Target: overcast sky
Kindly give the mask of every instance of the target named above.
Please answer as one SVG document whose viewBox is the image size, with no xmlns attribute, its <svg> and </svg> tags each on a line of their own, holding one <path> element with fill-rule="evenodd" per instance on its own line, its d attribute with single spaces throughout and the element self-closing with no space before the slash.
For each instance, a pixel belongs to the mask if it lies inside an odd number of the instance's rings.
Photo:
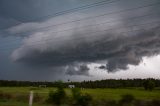
<svg viewBox="0 0 160 106">
<path fill-rule="evenodd" d="M 13 0 L 15 1 L 7 0 L 0 0 L 0 79 L 11 80 L 51 81 L 58 80 L 65 80 L 69 79 L 74 81 L 93 80 L 112 78 L 116 79 L 121 78 L 159 78 L 160 74 L 160 25 L 159 27 L 160 19 L 160 4 L 159 0 Z"/>
</svg>

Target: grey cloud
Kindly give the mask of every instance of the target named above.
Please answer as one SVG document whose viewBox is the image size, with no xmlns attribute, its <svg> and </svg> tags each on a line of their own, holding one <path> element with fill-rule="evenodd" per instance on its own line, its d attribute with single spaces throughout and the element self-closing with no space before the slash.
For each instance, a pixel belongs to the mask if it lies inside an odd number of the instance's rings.
<svg viewBox="0 0 160 106">
<path fill-rule="evenodd" d="M 66 74 L 71 75 L 82 75 L 89 76 L 89 67 L 88 69 L 87 65 L 83 64 L 84 65 L 74 65 L 72 66 L 70 65 L 66 67 Z"/>
<path fill-rule="evenodd" d="M 105 69 L 106 70 L 107 69 L 106 66 L 102 65 L 97 68 L 101 69 Z"/>
<path fill-rule="evenodd" d="M 160 51 L 160 30 L 158 27 L 149 30 L 145 30 L 132 35 L 126 35 L 128 36 L 120 35 L 115 38 L 111 35 L 109 34 L 110 36 L 106 33 L 103 38 L 98 37 L 97 39 L 90 42 L 80 41 L 79 43 L 75 41 L 70 41 L 71 45 L 73 42 L 74 46 L 61 42 L 64 45 L 59 48 L 54 48 L 54 45 L 49 45 L 53 48 L 52 49 L 41 51 L 40 48 L 32 48 L 27 50 L 27 46 L 23 48 L 23 47 L 20 48 L 15 51 L 12 55 L 13 58 L 15 58 L 15 61 L 23 62 L 27 64 L 29 64 L 48 67 L 49 66 L 60 66 L 71 65 L 76 62 L 83 62 L 87 64 L 87 63 L 96 62 L 100 60 L 106 60 L 107 62 L 107 68 L 110 73 L 119 69 L 123 69 L 123 70 L 127 69 L 127 65 L 131 64 L 132 65 L 138 65 L 141 61 L 143 56 L 152 56 L 158 54 Z M 74 69 L 74 66 L 70 68 Z M 44 47 L 40 46 L 42 50 L 42 48 Z M 112 40 L 110 37 L 113 37 Z"/>
<path fill-rule="evenodd" d="M 156 18 L 145 18 L 144 21 L 142 17 L 139 21 L 135 20 L 130 20 L 126 22 L 125 19 L 126 17 L 130 17 L 131 13 L 127 15 L 126 14 L 116 15 L 115 19 L 120 18 L 120 20 L 115 23 L 110 23 L 96 26 L 92 26 L 85 28 L 77 28 L 77 26 L 80 26 L 92 24 L 93 20 L 80 22 L 75 22 L 70 24 L 66 24 L 62 26 L 54 27 L 50 29 L 46 30 L 38 31 L 31 33 L 23 40 L 23 44 L 12 53 L 11 57 L 13 61 L 18 62 L 34 67 L 41 67 L 45 68 L 50 67 L 63 67 L 67 66 L 66 74 L 75 75 L 79 74 L 80 75 L 88 75 L 89 68 L 88 70 L 87 64 L 94 63 L 101 61 L 105 61 L 106 66 L 98 68 L 102 69 L 106 69 L 110 72 L 115 72 L 121 69 L 125 70 L 128 69 L 128 65 L 138 65 L 142 60 L 143 56 L 152 56 L 160 54 L 160 31 L 159 27 L 157 27 L 160 23 L 142 25 L 140 26 L 129 27 L 123 27 L 127 24 L 142 24 L 146 22 L 156 21 L 160 19 L 156 16 L 152 16 Z M 37 23 L 38 22 L 32 23 L 25 23 L 18 26 L 12 27 L 14 28 L 8 29 L 13 33 L 22 32 L 31 28 L 35 28 L 36 27 L 49 25 L 53 23 L 69 20 L 67 17 L 73 16 L 72 19 L 78 19 L 76 18 L 86 16 L 82 13 L 76 13 L 68 16 L 64 15 L 55 19 L 51 19 L 43 22 Z M 111 19 L 107 17 L 99 18 L 95 19 L 94 22 L 104 22 Z M 61 31 L 61 29 L 69 29 L 73 28 L 72 30 L 68 31 L 53 33 L 53 31 Z M 83 63 L 87 65 L 78 66 L 74 63 Z M 113 28 L 114 30 L 102 31 L 109 28 Z M 138 14 L 142 13 L 142 11 L 138 12 L 134 10 L 134 13 Z M 143 10 L 146 14 L 150 8 Z"/>
</svg>

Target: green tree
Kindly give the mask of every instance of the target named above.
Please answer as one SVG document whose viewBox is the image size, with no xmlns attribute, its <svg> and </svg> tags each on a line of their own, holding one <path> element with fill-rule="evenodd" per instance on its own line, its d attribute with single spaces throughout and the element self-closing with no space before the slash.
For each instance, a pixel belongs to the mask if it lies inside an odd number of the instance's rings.
<svg viewBox="0 0 160 106">
<path fill-rule="evenodd" d="M 151 92 L 155 87 L 155 83 L 154 82 L 150 80 L 148 83 L 148 88 Z"/>
<path fill-rule="evenodd" d="M 149 90 L 152 91 L 154 89 L 155 85 L 154 81 L 153 81 L 149 79 L 145 81 L 144 81 L 143 85 L 145 90 Z"/>
</svg>

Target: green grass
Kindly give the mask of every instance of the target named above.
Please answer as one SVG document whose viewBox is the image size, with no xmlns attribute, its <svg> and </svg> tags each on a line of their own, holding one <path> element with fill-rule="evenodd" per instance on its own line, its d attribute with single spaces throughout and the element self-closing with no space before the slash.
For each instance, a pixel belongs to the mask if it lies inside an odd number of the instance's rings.
<svg viewBox="0 0 160 106">
<path fill-rule="evenodd" d="M 120 99 L 122 95 L 127 94 L 133 94 L 131 95 L 135 96 L 136 99 L 140 99 L 147 100 L 160 98 L 160 90 L 148 91 L 146 91 L 142 89 L 87 89 L 82 92 L 87 93 L 91 95 L 96 99 L 107 99 L 114 100 L 112 99 L 117 100 L 119 100 Z"/>
<path fill-rule="evenodd" d="M 138 88 L 137 90 L 136 88 L 130 89 L 132 88 L 124 89 L 114 89 L 106 88 L 104 89 L 85 89 L 81 90 L 83 94 L 84 93 L 87 93 L 93 96 L 94 99 L 116 99 L 114 100 L 120 99 L 121 95 L 127 94 L 131 94 L 135 96 L 135 98 L 140 99 L 155 99 L 160 98 L 160 90 L 158 89 L 151 91 L 146 91 L 142 88 Z M 36 93 L 37 93 L 42 96 L 47 97 L 49 92 L 49 91 L 54 90 L 56 90 L 56 88 L 39 88 L 23 87 L 0 87 L 0 91 L 8 93 L 15 94 L 25 93 L 27 94 L 32 90 Z M 70 96 L 71 94 L 71 90 L 69 89 L 65 89 L 66 93 Z"/>
<path fill-rule="evenodd" d="M 104 89 L 86 89 L 80 90 L 83 92 L 81 93 L 86 93 L 90 94 L 93 98 L 95 100 L 107 99 L 108 100 L 118 100 L 120 99 L 122 95 L 129 94 L 131 94 L 137 99 L 145 100 L 160 99 L 160 89 L 156 89 L 152 91 L 146 91 L 142 88 L 136 88 L 120 89 L 114 89 L 106 88 Z M 5 92 L 13 95 L 20 94 L 30 94 L 28 93 L 32 90 L 36 93 L 38 93 L 42 98 L 43 96 L 44 100 L 47 98 L 49 91 L 54 90 L 56 90 L 56 88 L 41 88 L 25 87 L 0 87 L 0 92 Z M 9 101 L 0 101 L 0 106 L 28 106 L 28 102 Z M 69 89 L 65 89 L 66 92 L 68 96 L 71 96 L 71 90 Z M 35 104 L 32 106 L 47 106 L 49 105 L 43 104 Z"/>
</svg>

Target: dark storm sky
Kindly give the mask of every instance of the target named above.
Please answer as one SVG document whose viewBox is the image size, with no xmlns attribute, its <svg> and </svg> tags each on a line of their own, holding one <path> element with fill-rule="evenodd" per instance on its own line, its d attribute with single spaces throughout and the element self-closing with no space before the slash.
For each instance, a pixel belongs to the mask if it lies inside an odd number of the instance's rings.
<svg viewBox="0 0 160 106">
<path fill-rule="evenodd" d="M 112 78 L 116 78 L 118 77 L 113 75 L 125 70 L 126 72 L 133 69 L 130 66 L 138 67 L 143 62 L 144 58 L 154 58 L 160 54 L 160 31 L 159 27 L 160 17 L 160 2 L 157 0 L 94 0 L 13 0 L 15 1 L 7 0 L 0 0 L 0 67 L 0 79 L 19 80 L 47 80 L 70 79 L 77 80 L 92 79 L 90 80 L 106 78 L 102 71 L 111 73 Z M 136 74 L 129 74 L 127 73 L 125 78 L 133 78 L 137 76 L 139 72 L 137 71 Z M 150 59 L 149 63 L 154 63 L 158 60 Z M 97 76 L 94 71 L 104 75 L 101 76 Z M 155 74 L 156 69 L 152 68 Z M 154 74 L 148 77 L 155 77 Z M 145 69 L 141 69 L 140 71 L 145 71 Z M 150 73 L 147 70 L 146 73 Z M 106 76 L 110 76 L 107 73 Z"/>
</svg>

